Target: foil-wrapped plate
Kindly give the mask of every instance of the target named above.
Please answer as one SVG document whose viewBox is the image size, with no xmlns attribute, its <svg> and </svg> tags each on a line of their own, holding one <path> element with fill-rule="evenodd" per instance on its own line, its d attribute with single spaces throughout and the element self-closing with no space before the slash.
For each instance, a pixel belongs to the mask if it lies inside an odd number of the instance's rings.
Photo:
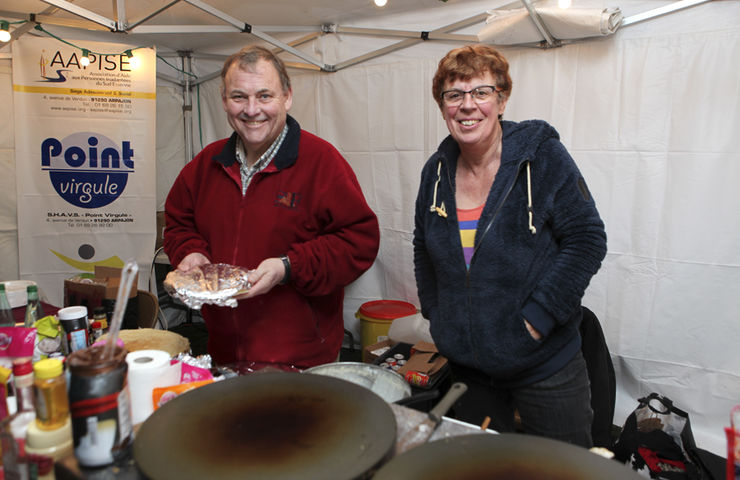
<svg viewBox="0 0 740 480">
<path fill-rule="evenodd" d="M 247 292 L 251 286 L 248 277 L 249 271 L 241 267 L 221 263 L 203 265 L 188 272 L 174 270 L 168 273 L 163 283 L 166 291 L 173 297 L 181 301 L 189 307 L 198 310 L 205 304 L 211 304 L 221 306 L 228 306 L 233 308 L 237 306 L 236 296 Z"/>
</svg>

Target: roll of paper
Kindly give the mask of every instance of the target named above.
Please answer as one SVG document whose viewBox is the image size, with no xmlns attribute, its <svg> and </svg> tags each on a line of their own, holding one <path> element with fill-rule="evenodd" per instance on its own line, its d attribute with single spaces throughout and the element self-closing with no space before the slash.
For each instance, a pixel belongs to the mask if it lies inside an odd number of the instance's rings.
<svg viewBox="0 0 740 480">
<path fill-rule="evenodd" d="M 132 418 L 134 426 L 142 422 L 154 411 L 152 395 L 153 389 L 159 387 L 165 387 L 179 384 L 181 376 L 181 363 L 179 362 L 171 365 L 170 356 L 167 352 L 156 350 L 140 350 L 129 353 L 126 358 L 128 366 L 128 378 L 131 401 Z"/>
</svg>

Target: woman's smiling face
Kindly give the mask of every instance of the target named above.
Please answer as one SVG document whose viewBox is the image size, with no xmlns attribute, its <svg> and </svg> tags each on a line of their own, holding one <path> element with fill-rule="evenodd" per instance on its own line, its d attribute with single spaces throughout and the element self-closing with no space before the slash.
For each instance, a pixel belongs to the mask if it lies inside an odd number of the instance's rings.
<svg viewBox="0 0 740 480">
<path fill-rule="evenodd" d="M 442 105 L 443 117 L 452 136 L 462 148 L 466 146 L 484 146 L 496 141 L 500 131 L 500 125 L 498 116 L 504 112 L 507 101 L 506 97 L 494 92 L 490 99 L 481 103 L 477 103 L 471 94 L 464 94 L 463 102 L 458 105 Z M 466 92 L 480 86 L 491 85 L 496 87 L 496 80 L 489 71 L 484 74 L 464 80 L 459 79 L 446 82 L 443 90 L 457 89 Z"/>
</svg>

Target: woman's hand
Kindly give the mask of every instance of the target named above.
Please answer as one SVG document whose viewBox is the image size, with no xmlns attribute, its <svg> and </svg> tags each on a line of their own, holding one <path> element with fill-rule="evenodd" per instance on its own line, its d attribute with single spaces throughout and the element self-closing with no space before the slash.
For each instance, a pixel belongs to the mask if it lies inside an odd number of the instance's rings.
<svg viewBox="0 0 740 480">
<path fill-rule="evenodd" d="M 525 319 L 523 319 L 526 328 L 529 333 L 532 337 L 533 339 L 537 340 L 541 340 L 542 336 L 540 332 L 539 332 Z"/>
</svg>

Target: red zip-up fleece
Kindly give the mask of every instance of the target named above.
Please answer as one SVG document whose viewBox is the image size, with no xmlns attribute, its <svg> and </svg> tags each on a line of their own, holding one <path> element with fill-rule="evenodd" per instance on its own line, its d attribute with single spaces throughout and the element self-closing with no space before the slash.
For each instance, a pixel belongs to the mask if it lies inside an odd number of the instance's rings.
<svg viewBox="0 0 740 480">
<path fill-rule="evenodd" d="M 215 263 L 224 263 L 254 269 L 263 259 L 287 255 L 291 264 L 291 279 L 288 285 L 277 285 L 266 294 L 240 301 L 236 308 L 205 305 L 201 310 L 209 332 L 208 351 L 215 364 L 279 364 L 304 368 L 336 360 L 344 335 L 343 308 L 344 287 L 355 280 L 372 265 L 379 247 L 379 230 L 377 218 L 367 203 L 354 173 L 348 163 L 331 144 L 301 129 L 294 118 L 287 116 L 289 131 L 276 155 L 268 166 L 254 176 L 244 195 L 241 186 L 240 166 L 235 156 L 236 134 L 208 145 L 183 168 L 168 194 L 165 206 L 164 250 L 175 267 L 186 255 L 198 251 Z"/>
</svg>

